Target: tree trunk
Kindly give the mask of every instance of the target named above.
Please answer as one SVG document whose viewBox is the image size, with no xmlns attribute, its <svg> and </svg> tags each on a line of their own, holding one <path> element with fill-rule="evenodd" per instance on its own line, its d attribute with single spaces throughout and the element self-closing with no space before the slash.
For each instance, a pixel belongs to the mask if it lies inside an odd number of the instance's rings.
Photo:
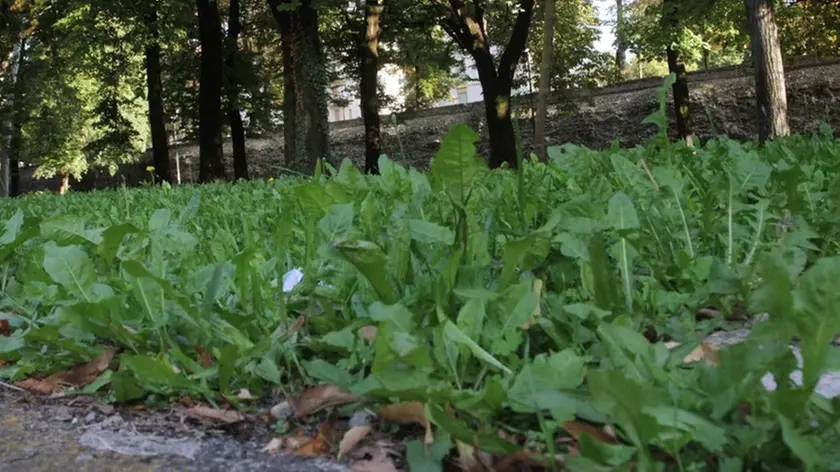
<svg viewBox="0 0 840 472">
<path fill-rule="evenodd" d="M 674 73 L 676 76 L 676 81 L 672 87 L 674 102 L 678 136 L 685 141 L 688 146 L 693 146 L 693 132 L 690 117 L 690 101 L 688 84 L 686 78 L 686 72 L 684 64 L 680 63 L 677 50 L 669 43 L 666 50 L 669 73 Z M 674 0 L 665 0 L 664 5 L 665 10 L 663 16 L 663 20 L 671 31 L 675 31 L 678 26 L 677 6 Z"/>
<path fill-rule="evenodd" d="M 553 62 L 554 46 L 555 0 L 548 0 L 545 6 L 545 17 L 543 45 L 537 103 L 537 109 L 535 123 L 534 140 L 535 152 L 538 157 L 543 160 L 547 160 L 546 149 L 545 123 L 547 118 L 547 101 L 550 90 L 550 84 L 551 66 Z"/>
<path fill-rule="evenodd" d="M 516 19 L 512 32 L 503 52 L 497 70 L 490 49 L 490 41 L 487 34 L 483 8 L 480 1 L 476 8 L 468 8 L 463 0 L 450 0 L 451 11 L 444 26 L 450 36 L 463 48 L 469 52 L 475 62 L 482 90 L 490 143 L 490 155 L 488 164 L 492 168 L 497 168 L 506 162 L 513 168 L 517 167 L 517 149 L 514 129 L 511 116 L 511 91 L 515 72 L 525 48 L 534 8 L 535 0 L 519 0 Z"/>
<path fill-rule="evenodd" d="M 18 161 L 21 122 L 20 124 L 19 102 L 21 89 L 20 82 L 25 50 L 25 40 L 21 38 L 15 42 L 9 64 L 10 74 L 13 93 L 11 98 L 7 102 L 9 119 L 0 128 L 3 134 L 0 144 L 0 172 L 2 172 L 2 180 L 0 184 L 2 196 L 12 197 L 17 195 L 16 190 L 17 185 L 14 181 L 16 176 L 19 176 Z M 18 142 L 16 147 L 16 136 Z"/>
<path fill-rule="evenodd" d="M 228 118 L 230 123 L 233 152 L 233 159 L 234 179 L 249 179 L 248 171 L 244 127 L 239 104 L 240 83 L 238 73 L 238 41 L 242 28 L 241 21 L 240 0 L 230 0 L 228 27 L 228 55 L 226 59 L 227 76 Z"/>
<path fill-rule="evenodd" d="M 221 22 L 216 0 L 197 0 L 201 54 L 199 101 L 199 144 L 200 148 L 199 165 L 199 181 L 202 183 L 225 178 L 221 132 L 221 97 L 223 84 L 222 37 Z"/>
<path fill-rule="evenodd" d="M 321 45 L 318 27 L 318 15 L 310 0 L 301 0 L 291 10 L 292 0 L 268 0 L 269 6 L 280 30 L 284 60 L 284 152 L 287 166 L 293 170 L 303 173 L 311 173 L 318 161 L 328 159 L 329 136 L 326 67 Z"/>
<path fill-rule="evenodd" d="M 365 130 L 365 172 L 379 175 L 378 160 L 382 152 L 380 130 L 379 101 L 377 86 L 377 79 L 379 63 L 379 54 L 378 49 L 380 37 L 380 25 L 384 0 L 366 0 L 365 7 L 365 29 L 364 34 L 365 40 L 361 46 L 361 71 L 360 92 L 361 112 L 363 117 Z"/>
<path fill-rule="evenodd" d="M 59 195 L 64 195 L 69 188 L 69 173 L 66 171 L 60 171 L 60 178 L 58 192 Z"/>
<path fill-rule="evenodd" d="M 146 24 L 150 34 L 150 38 L 145 49 L 145 58 L 147 78 L 147 87 L 150 129 L 152 142 L 153 160 L 156 182 L 171 182 L 171 176 L 168 143 L 168 134 L 166 130 L 163 104 L 161 70 L 161 50 L 159 40 L 158 17 L 158 2 L 150 0 L 146 14 Z"/>
<path fill-rule="evenodd" d="M 623 0 L 616 0 L 616 27 L 615 31 L 616 41 L 616 68 L 620 78 L 626 68 L 626 50 L 627 48 L 625 35 L 624 4 Z"/>
<path fill-rule="evenodd" d="M 774 14 L 773 0 L 746 0 L 746 5 L 755 71 L 757 109 L 759 128 L 759 140 L 763 142 L 778 136 L 784 136 L 790 133 L 788 122 L 786 88 L 783 61 Z"/>
</svg>

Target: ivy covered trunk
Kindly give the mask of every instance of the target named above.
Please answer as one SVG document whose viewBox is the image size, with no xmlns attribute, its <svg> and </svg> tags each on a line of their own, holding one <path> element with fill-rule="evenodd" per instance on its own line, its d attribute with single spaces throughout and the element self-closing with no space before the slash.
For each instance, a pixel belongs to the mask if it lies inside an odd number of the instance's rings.
<svg viewBox="0 0 840 472">
<path fill-rule="evenodd" d="M 2 175 L 2 182 L 0 186 L 4 196 L 14 197 L 19 194 L 19 157 L 21 145 L 22 109 L 21 103 L 23 62 L 24 62 L 26 44 L 25 40 L 21 39 L 14 44 L 12 53 L 9 63 L 9 70 L 13 92 L 11 99 L 6 104 L 11 111 L 8 115 L 9 119 L 5 122 L 0 122 L 0 171 Z"/>
<path fill-rule="evenodd" d="M 365 40 L 361 46 L 361 70 L 360 93 L 361 111 L 364 122 L 365 134 L 365 172 L 373 174 L 379 174 L 378 161 L 379 157 L 382 153 L 381 140 L 378 90 L 377 89 L 377 79 L 379 64 L 379 54 L 380 24 L 383 7 L 383 0 L 366 0 L 364 36 Z"/>
<path fill-rule="evenodd" d="M 240 0 L 230 0 L 228 26 L 228 48 L 226 61 L 227 79 L 226 87 L 228 102 L 228 118 L 231 131 L 231 138 L 233 150 L 233 167 L 235 179 L 249 179 L 247 160 L 244 127 L 239 104 L 240 83 L 238 73 L 238 42 L 242 27 L 241 23 Z"/>
<path fill-rule="evenodd" d="M 627 44 L 625 28 L 624 7 L 624 0 L 616 0 L 616 25 L 615 29 L 616 45 L 616 54 L 615 58 L 617 73 L 621 76 L 626 68 L 626 58 Z"/>
<path fill-rule="evenodd" d="M 684 64 L 680 63 L 678 51 L 673 47 L 669 41 L 666 52 L 669 73 L 675 73 L 676 80 L 672 87 L 678 136 L 685 141 L 687 145 L 692 146 L 693 142 L 693 130 L 690 118 L 690 101 L 688 84 L 686 78 L 686 70 Z M 675 32 L 679 25 L 677 6 L 674 0 L 665 0 L 663 19 L 665 25 L 671 32 Z"/>
<path fill-rule="evenodd" d="M 550 86 L 551 66 L 553 62 L 554 44 L 555 3 L 553 0 L 545 3 L 545 15 L 542 57 L 539 74 L 539 81 L 536 116 L 533 141 L 536 155 L 543 160 L 547 160 L 546 147 L 546 126 L 548 102 L 548 95 L 550 91 Z"/>
<path fill-rule="evenodd" d="M 517 148 L 511 112 L 511 90 L 517 65 L 524 51 L 535 5 L 535 0 L 519 0 L 514 8 L 517 13 L 512 32 L 496 67 L 490 48 L 491 43 L 487 31 L 487 24 L 482 1 L 468 6 L 463 0 L 450 0 L 445 21 L 443 25 L 448 34 L 465 50 L 469 52 L 475 62 L 482 90 L 490 144 L 490 155 L 488 163 L 491 168 L 497 168 L 506 162 L 513 168 L 517 167 Z"/>
<path fill-rule="evenodd" d="M 199 100 L 199 179 L 202 183 L 225 178 L 221 132 L 221 98 L 223 82 L 222 40 L 221 22 L 216 0 L 197 0 L 201 54 Z"/>
<path fill-rule="evenodd" d="M 149 36 L 145 49 L 145 60 L 147 80 L 147 87 L 148 115 L 150 126 L 153 160 L 156 182 L 171 182 L 171 176 L 168 143 L 168 136 L 165 125 L 165 116 L 163 106 L 161 70 L 161 51 L 159 39 L 158 16 L 158 1 L 150 0 L 148 4 L 145 19 Z"/>
<path fill-rule="evenodd" d="M 756 88 L 757 109 L 759 128 L 759 139 L 763 142 L 774 137 L 790 134 L 787 112 L 786 86 L 783 61 L 774 14 L 773 0 L 745 0 L 750 32 L 752 57 L 754 61 Z"/>
<path fill-rule="evenodd" d="M 308 174 L 313 172 L 317 161 L 328 158 L 329 133 L 328 120 L 327 75 L 318 28 L 318 15 L 310 0 L 302 0 L 295 2 L 288 0 L 267 0 L 280 30 L 281 37 L 284 69 L 284 150 L 286 166 L 295 171 Z"/>
</svg>

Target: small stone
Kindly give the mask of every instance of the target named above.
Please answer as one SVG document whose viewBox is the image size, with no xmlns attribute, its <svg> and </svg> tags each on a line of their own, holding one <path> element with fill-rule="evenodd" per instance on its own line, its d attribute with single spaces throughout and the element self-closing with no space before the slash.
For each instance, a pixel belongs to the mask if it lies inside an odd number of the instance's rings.
<svg viewBox="0 0 840 472">
<path fill-rule="evenodd" d="M 55 419 L 59 421 L 68 422 L 74 419 L 73 415 L 68 408 L 61 408 L 56 412 Z"/>
<path fill-rule="evenodd" d="M 270 413 L 272 417 L 278 420 L 282 421 L 293 415 L 294 411 L 291 405 L 286 401 L 285 401 L 278 404 L 271 408 Z"/>
<path fill-rule="evenodd" d="M 89 424 L 95 421 L 97 417 L 97 416 L 96 412 L 92 411 L 86 415 L 85 420 L 84 418 L 85 423 Z"/>
<path fill-rule="evenodd" d="M 352 428 L 360 426 L 366 426 L 371 424 L 373 416 L 370 412 L 364 410 L 360 410 L 353 413 L 349 421 L 349 427 Z"/>
<path fill-rule="evenodd" d="M 105 415 L 110 415 L 114 413 L 115 409 L 112 405 L 105 404 L 103 405 L 99 405 L 98 407 L 99 411 Z"/>
</svg>

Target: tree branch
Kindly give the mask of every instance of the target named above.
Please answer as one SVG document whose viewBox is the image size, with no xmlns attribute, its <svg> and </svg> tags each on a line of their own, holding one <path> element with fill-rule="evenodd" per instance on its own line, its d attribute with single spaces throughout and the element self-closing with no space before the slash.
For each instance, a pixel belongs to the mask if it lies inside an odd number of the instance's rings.
<svg viewBox="0 0 840 472">
<path fill-rule="evenodd" d="M 520 11 L 517 16 L 513 30 L 500 60 L 499 65 L 499 77 L 506 76 L 508 80 L 512 80 L 516 66 L 525 48 L 532 18 L 533 16 L 535 0 L 519 0 Z"/>
</svg>

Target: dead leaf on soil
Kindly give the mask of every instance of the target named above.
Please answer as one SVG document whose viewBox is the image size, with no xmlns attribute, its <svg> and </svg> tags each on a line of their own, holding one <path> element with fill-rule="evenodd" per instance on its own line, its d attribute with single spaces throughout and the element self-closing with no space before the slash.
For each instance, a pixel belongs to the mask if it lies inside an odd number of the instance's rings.
<svg viewBox="0 0 840 472">
<path fill-rule="evenodd" d="M 187 415 L 195 418 L 218 421 L 228 424 L 232 424 L 244 421 L 245 417 L 242 413 L 234 410 L 222 410 L 202 405 L 196 405 L 186 410 Z"/>
<path fill-rule="evenodd" d="M 493 472 L 493 460 L 492 455 L 481 450 L 474 446 L 470 445 L 456 439 L 456 449 L 458 452 L 458 457 L 457 461 L 460 469 L 469 472 Z"/>
<path fill-rule="evenodd" d="M 606 427 L 600 429 L 593 425 L 578 421 L 565 421 L 563 424 L 564 429 L 573 437 L 577 440 L 579 440 L 581 434 L 587 434 L 593 438 L 606 443 L 613 444 L 618 443 L 614 430 L 610 427 Z"/>
<path fill-rule="evenodd" d="M 103 353 L 86 363 L 77 365 L 69 370 L 55 373 L 43 379 L 38 379 L 30 378 L 16 383 L 15 385 L 25 389 L 34 393 L 47 394 L 62 393 L 64 385 L 76 388 L 84 387 L 94 381 L 103 372 L 109 367 L 110 363 L 116 355 L 117 350 L 109 347 L 104 349 Z"/>
<path fill-rule="evenodd" d="M 345 433 L 339 445 L 339 450 L 337 455 L 337 459 L 340 459 L 358 445 L 370 432 L 372 428 L 368 425 L 363 425 L 361 426 L 357 426 L 350 429 Z"/>
<path fill-rule="evenodd" d="M 531 470 L 534 468 L 550 468 L 546 460 L 539 455 L 530 453 L 527 451 L 521 451 L 502 458 L 494 464 L 492 470 L 495 472 L 518 472 L 522 470 Z M 557 456 L 555 460 L 557 465 L 556 470 L 563 470 L 563 463 L 562 456 Z"/>
<path fill-rule="evenodd" d="M 336 436 L 336 425 L 338 417 L 337 410 L 334 409 L 326 420 L 322 422 L 315 437 L 310 439 L 291 451 L 292 454 L 304 457 L 316 457 L 328 455 L 332 449 L 332 445 Z"/>
<path fill-rule="evenodd" d="M 296 415 L 299 419 L 319 411 L 328 408 L 362 401 L 363 399 L 351 393 L 342 390 L 334 386 L 325 384 L 315 387 L 304 392 L 300 395 L 295 405 Z"/>
<path fill-rule="evenodd" d="M 683 358 L 683 363 L 687 363 L 686 364 L 703 360 L 708 364 L 712 366 L 718 366 L 718 346 L 704 342 L 698 346 L 690 353 Z M 675 348 L 681 344 L 672 340 L 671 342 L 666 342 L 665 345 L 669 350 Z"/>
<path fill-rule="evenodd" d="M 9 322 L 7 319 L 3 318 L 4 319 L 0 319 L 0 336 L 9 336 L 11 333 L 11 327 Z"/>
<path fill-rule="evenodd" d="M 431 445 L 434 441 L 434 437 L 429 420 L 426 418 L 424 404 L 421 402 L 406 402 L 386 406 L 381 408 L 377 414 L 382 418 L 389 421 L 393 421 L 404 424 L 419 424 L 425 428 L 425 445 Z"/>
<path fill-rule="evenodd" d="M 273 438 L 261 451 L 269 454 L 273 454 L 277 453 L 282 446 L 283 446 L 284 442 L 281 438 Z"/>
</svg>

